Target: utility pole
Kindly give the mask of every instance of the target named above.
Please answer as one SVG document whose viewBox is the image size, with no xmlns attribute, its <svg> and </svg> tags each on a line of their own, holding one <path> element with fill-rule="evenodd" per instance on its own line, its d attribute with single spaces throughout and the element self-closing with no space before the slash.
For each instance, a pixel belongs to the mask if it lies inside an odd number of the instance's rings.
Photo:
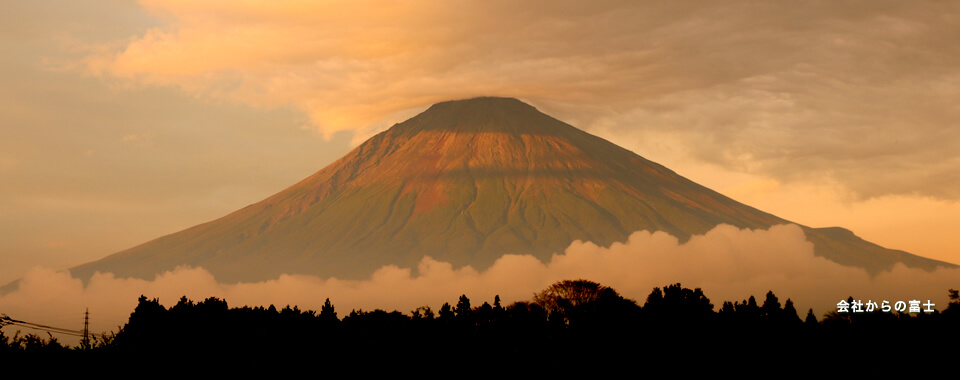
<svg viewBox="0 0 960 380">
<path fill-rule="evenodd" d="M 84 321 L 83 336 L 81 342 L 81 347 L 85 350 L 90 350 L 89 329 L 89 311 L 88 307 L 85 311 Z"/>
</svg>

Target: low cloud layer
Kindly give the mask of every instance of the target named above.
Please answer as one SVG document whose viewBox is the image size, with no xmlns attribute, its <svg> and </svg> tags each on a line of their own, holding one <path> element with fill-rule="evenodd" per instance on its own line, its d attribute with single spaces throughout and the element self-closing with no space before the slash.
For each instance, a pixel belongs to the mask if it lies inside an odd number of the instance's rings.
<svg viewBox="0 0 960 380">
<path fill-rule="evenodd" d="M 801 229 L 794 225 L 775 226 L 768 230 L 742 230 L 722 224 L 703 236 L 695 236 L 683 245 L 667 233 L 642 231 L 633 234 L 628 242 L 605 248 L 589 243 L 576 242 L 545 264 L 527 255 L 505 255 L 486 271 L 479 272 L 469 267 L 455 269 L 449 264 L 424 257 L 417 269 L 419 274 L 414 277 L 410 268 L 382 267 L 367 280 L 355 281 L 284 275 L 275 280 L 257 283 L 220 284 L 205 270 L 198 268 L 182 268 L 159 275 L 152 281 L 116 278 L 110 274 L 96 274 L 86 287 L 65 273 L 37 268 L 25 277 L 18 291 L 0 297 L 0 310 L 16 319 L 67 328 L 80 328 L 84 309 L 90 308 L 93 331 L 107 331 L 125 323 L 141 293 L 171 307 L 183 294 L 194 301 L 214 296 L 226 299 L 231 306 L 297 305 L 302 309 L 318 310 L 326 298 L 330 298 L 341 318 L 354 309 L 395 309 L 406 313 L 425 304 L 437 309 L 445 302 L 455 303 L 460 294 L 466 294 L 475 305 L 491 301 L 498 294 L 505 304 L 531 299 L 533 294 L 560 280 L 586 278 L 612 287 L 625 296 L 642 303 L 653 288 L 679 282 L 689 288 L 702 287 L 717 311 L 724 300 L 743 300 L 754 294 L 761 302 L 767 290 L 773 290 L 783 302 L 790 297 L 802 314 L 811 307 L 819 317 L 836 308 L 836 302 L 849 296 L 867 301 L 932 300 L 940 310 L 947 304 L 947 289 L 960 287 L 960 270 L 940 270 L 933 272 L 907 269 L 901 266 L 872 278 L 862 270 L 841 266 L 813 255 L 813 245 L 806 241 Z"/>
<path fill-rule="evenodd" d="M 83 60 L 85 69 L 102 77 L 146 85 L 173 86 L 201 97 L 262 107 L 293 106 L 308 114 L 316 128 L 326 134 L 349 129 L 363 136 L 398 121 L 398 116 L 439 101 L 483 95 L 519 96 L 583 128 L 610 127 L 611 135 L 644 140 L 665 134 L 685 144 L 673 148 L 689 150 L 689 157 L 789 181 L 828 177 L 848 186 L 857 197 L 870 198 L 890 194 L 913 194 L 960 200 L 960 162 L 955 153 L 960 133 L 953 123 L 960 115 L 952 100 L 960 97 L 960 47 L 949 37 L 960 34 L 960 24 L 951 18 L 960 11 L 958 3 L 876 1 L 869 4 L 826 2 L 775 3 L 751 0 L 696 4 L 625 1 L 596 1 L 586 7 L 579 1 L 468 1 L 438 2 L 308 1 L 227 3 L 208 1 L 153 0 L 140 2 L 159 24 L 117 46 L 101 46 Z"/>
</svg>

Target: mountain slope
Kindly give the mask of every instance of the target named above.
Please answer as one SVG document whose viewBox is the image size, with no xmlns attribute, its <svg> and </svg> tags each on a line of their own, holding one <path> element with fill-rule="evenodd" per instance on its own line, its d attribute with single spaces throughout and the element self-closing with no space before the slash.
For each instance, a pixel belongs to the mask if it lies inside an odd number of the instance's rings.
<svg viewBox="0 0 960 380">
<path fill-rule="evenodd" d="M 604 245 L 625 240 L 632 231 L 663 230 L 685 241 L 692 235 L 704 233 L 722 222 L 743 228 L 765 228 L 788 221 L 746 206 L 691 181 L 658 164 L 548 116 L 513 98 L 477 98 L 436 104 L 424 112 L 377 135 L 332 164 L 284 191 L 226 216 L 71 269 L 72 274 L 86 279 L 96 271 L 146 278 L 181 265 L 202 266 L 224 282 L 267 280 L 287 272 L 344 278 L 363 278 L 385 264 L 413 267 L 425 255 L 454 264 L 485 268 L 504 253 L 532 254 L 544 261 L 577 239 Z M 862 266 L 872 272 L 888 269 L 896 262 L 927 269 L 949 264 L 879 247 L 839 228 L 817 229 L 803 227 L 818 254 L 845 265 Z"/>
</svg>

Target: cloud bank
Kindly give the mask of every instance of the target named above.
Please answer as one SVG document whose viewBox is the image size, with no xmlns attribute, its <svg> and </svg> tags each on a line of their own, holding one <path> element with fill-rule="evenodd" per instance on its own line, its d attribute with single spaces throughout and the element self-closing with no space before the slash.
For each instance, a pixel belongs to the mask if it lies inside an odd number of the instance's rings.
<svg viewBox="0 0 960 380">
<path fill-rule="evenodd" d="M 411 269 L 387 266 L 380 269 L 367 280 L 355 281 L 284 275 L 274 280 L 256 283 L 220 284 L 202 268 L 182 268 L 159 275 L 152 281 L 116 278 L 111 274 L 96 274 L 86 287 L 65 273 L 36 268 L 24 278 L 19 290 L 0 297 L 0 310 L 16 319 L 67 328 L 82 326 L 83 309 L 90 308 L 93 331 L 107 331 L 125 323 L 141 294 L 158 299 L 166 306 L 173 306 L 182 295 L 197 301 L 213 296 L 226 299 L 231 306 L 297 305 L 302 309 L 319 310 L 325 299 L 329 298 L 342 318 L 353 309 L 374 309 L 399 310 L 406 313 L 425 304 L 437 310 L 444 302 L 455 303 L 460 294 L 466 294 L 475 305 L 492 301 L 499 294 L 504 304 L 532 299 L 533 294 L 560 280 L 583 278 L 599 282 L 642 304 L 653 288 L 679 282 L 688 288 L 701 287 L 718 310 L 723 300 L 738 301 L 753 295 L 761 299 L 771 289 L 781 300 L 792 299 L 801 313 L 812 307 L 818 316 L 835 309 L 838 301 L 849 296 L 866 301 L 931 300 L 942 310 L 947 303 L 947 289 L 960 287 L 960 270 L 920 271 L 900 266 L 872 278 L 862 270 L 842 266 L 813 255 L 813 248 L 797 225 L 774 226 L 768 230 L 743 230 L 722 224 L 705 234 L 692 237 L 685 245 L 664 232 L 636 232 L 624 243 L 605 248 L 590 243 L 574 242 L 564 253 L 554 255 L 547 264 L 527 255 L 505 255 L 486 271 L 479 272 L 469 267 L 458 268 L 425 256 L 413 276 Z"/>
<path fill-rule="evenodd" d="M 857 197 L 868 198 L 892 194 L 912 194 L 960 200 L 960 160 L 955 153 L 960 131 L 953 126 L 960 114 L 952 99 L 960 98 L 960 48 L 948 36 L 960 35 L 958 3 L 875 1 L 868 8 L 859 3 L 813 2 L 774 3 L 748 0 L 718 3 L 602 1 L 585 6 L 579 1 L 410 1 L 406 2 L 336 1 L 237 2 L 152 0 L 140 2 L 159 24 L 115 47 L 102 47 L 84 58 L 85 69 L 100 76 L 146 85 L 173 86 L 200 97 L 262 107 L 293 106 L 308 114 L 315 127 L 327 135 L 348 129 L 363 137 L 435 102 L 486 94 L 524 98 L 581 128 L 610 127 L 610 134 L 655 144 L 667 138 L 682 141 L 691 158 L 789 181 L 827 177 L 846 185 Z"/>
</svg>

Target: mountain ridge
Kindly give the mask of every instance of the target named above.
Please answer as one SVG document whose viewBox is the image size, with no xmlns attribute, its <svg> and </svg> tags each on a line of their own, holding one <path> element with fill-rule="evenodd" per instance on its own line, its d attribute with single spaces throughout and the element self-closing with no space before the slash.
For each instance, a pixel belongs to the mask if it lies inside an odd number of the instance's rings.
<svg viewBox="0 0 960 380">
<path fill-rule="evenodd" d="M 180 231 L 71 269 L 73 275 L 87 279 L 96 271 L 111 272 L 121 277 L 147 278 L 180 265 L 202 266 L 222 282 L 263 281 L 285 273 L 344 278 L 364 278 L 383 265 L 414 267 L 424 255 L 459 266 L 471 265 L 481 270 L 505 253 L 527 253 L 545 261 L 575 240 L 591 241 L 605 247 L 640 229 L 665 231 L 685 241 L 724 222 L 742 228 L 766 228 L 789 221 L 735 201 L 621 147 L 539 112 L 535 107 L 513 98 L 486 97 L 436 103 L 425 111 L 370 138 L 338 160 L 287 189 L 220 218 Z M 873 273 L 889 269 L 897 262 L 928 270 L 949 264 L 882 247 L 832 228 L 819 229 L 801 226 L 818 254 L 841 264 L 862 267 Z"/>
</svg>

